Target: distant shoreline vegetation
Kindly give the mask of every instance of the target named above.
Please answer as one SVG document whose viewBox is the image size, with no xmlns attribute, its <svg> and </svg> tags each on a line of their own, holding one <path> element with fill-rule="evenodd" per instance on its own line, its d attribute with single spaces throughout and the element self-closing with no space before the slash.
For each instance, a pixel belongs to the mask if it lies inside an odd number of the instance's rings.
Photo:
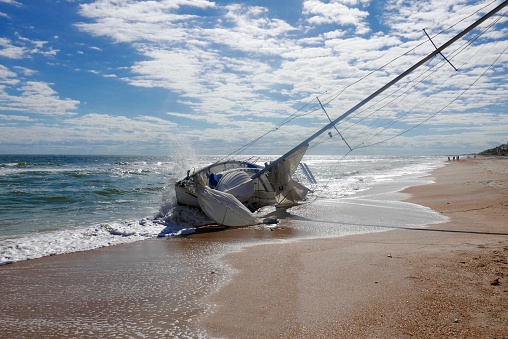
<svg viewBox="0 0 508 339">
<path fill-rule="evenodd" d="M 491 155 L 508 156 L 508 143 L 506 144 L 502 144 L 498 146 L 481 152 L 480 154 L 485 155 Z"/>
</svg>

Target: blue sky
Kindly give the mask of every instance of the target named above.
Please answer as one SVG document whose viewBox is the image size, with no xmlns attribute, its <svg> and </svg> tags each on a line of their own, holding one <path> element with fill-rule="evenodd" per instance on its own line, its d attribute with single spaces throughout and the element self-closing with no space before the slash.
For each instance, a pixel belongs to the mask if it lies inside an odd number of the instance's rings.
<svg viewBox="0 0 508 339">
<path fill-rule="evenodd" d="M 424 27 L 438 46 L 502 1 L 419 0 L 415 1 L 332 0 L 228 1 L 184 0 L 140 1 L 124 0 L 81 1 L 64 0 L 0 0 L 0 153 L 83 154 L 152 154 L 169 155 L 191 152 L 203 154 L 226 154 L 268 131 L 307 103 L 316 106 L 315 96 L 319 96 L 331 118 L 338 116 L 433 49 L 423 31 Z M 395 154 L 445 154 L 477 152 L 508 141 L 508 58 L 506 54 L 508 26 L 504 17 L 496 25 L 470 45 L 461 42 L 445 53 L 459 69 L 457 73 L 438 56 L 428 66 L 440 66 L 445 84 L 435 93 L 430 85 L 441 83 L 437 76 L 426 81 L 427 87 L 412 91 L 396 106 L 381 106 L 337 127 L 354 147 L 387 140 L 363 152 Z M 327 122 L 323 110 L 315 110 L 277 130 L 280 134 L 246 153 L 270 152 L 283 153 Z M 378 67 L 409 51 L 410 52 L 355 86 L 347 87 Z M 345 145 L 337 138 L 318 152 L 334 153 Z M 437 34 L 462 19 L 456 27 Z M 389 139 L 417 125 L 416 129 Z M 276 150 L 267 150 L 274 145 L 281 146 Z M 415 109 L 409 103 L 421 103 Z M 396 124 L 387 123 L 396 116 Z"/>
</svg>

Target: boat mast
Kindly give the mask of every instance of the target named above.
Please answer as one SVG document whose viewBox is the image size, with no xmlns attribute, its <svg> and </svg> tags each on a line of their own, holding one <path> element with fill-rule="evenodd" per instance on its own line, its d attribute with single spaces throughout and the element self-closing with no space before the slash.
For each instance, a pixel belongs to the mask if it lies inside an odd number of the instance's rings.
<svg viewBox="0 0 508 339">
<path fill-rule="evenodd" d="M 303 146 L 308 145 L 311 141 L 360 108 L 380 94 L 424 64 L 438 54 L 482 23 L 500 10 L 508 4 L 508 0 L 506 0 L 474 23 L 468 27 L 437 49 L 422 59 L 417 63 L 395 78 L 372 94 L 352 108 L 319 130 L 311 136 L 279 158 L 271 163 L 259 172 L 252 176 L 252 179 L 255 179 L 281 162 L 293 152 Z"/>
</svg>

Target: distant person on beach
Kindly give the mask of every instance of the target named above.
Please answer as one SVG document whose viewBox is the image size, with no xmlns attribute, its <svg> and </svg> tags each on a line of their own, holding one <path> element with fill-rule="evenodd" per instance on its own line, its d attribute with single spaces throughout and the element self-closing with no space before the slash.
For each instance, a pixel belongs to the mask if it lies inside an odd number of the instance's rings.
<svg viewBox="0 0 508 339">
<path fill-rule="evenodd" d="M 455 160 L 455 156 L 453 156 L 453 162 Z"/>
<path fill-rule="evenodd" d="M 457 156 L 457 162 L 459 160 L 459 156 Z"/>
</svg>

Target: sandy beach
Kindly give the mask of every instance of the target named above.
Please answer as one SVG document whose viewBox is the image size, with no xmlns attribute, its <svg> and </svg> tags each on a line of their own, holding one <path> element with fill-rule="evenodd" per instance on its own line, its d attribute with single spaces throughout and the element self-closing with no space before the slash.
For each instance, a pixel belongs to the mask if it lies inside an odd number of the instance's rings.
<svg viewBox="0 0 508 339">
<path fill-rule="evenodd" d="M 305 338 L 364 338 L 445 337 L 508 338 L 508 165 L 508 159 L 479 157 L 452 162 L 432 173 L 435 184 L 406 188 L 405 197 L 413 203 L 427 206 L 450 218 L 448 222 L 421 228 L 402 227 L 390 231 L 332 238 L 272 243 L 295 236 L 291 223 L 310 222 L 304 218 L 286 218 L 275 231 L 246 228 L 200 234 L 174 239 L 157 239 L 26 261 L 0 266 L 0 338 L 144 337 Z M 246 242 L 252 243 L 269 241 L 273 244 L 243 247 L 241 252 L 223 251 L 225 247 Z M 175 259 L 187 264 L 174 266 Z M 231 278 L 231 266 L 236 272 Z"/>
<path fill-rule="evenodd" d="M 239 271 L 231 283 L 207 300 L 219 305 L 218 310 L 202 322 L 210 334 L 218 337 L 311 338 L 335 337 L 340 338 L 395 338 L 414 337 L 507 338 L 508 332 L 508 159 L 482 158 L 451 162 L 445 167 L 433 171 L 434 184 L 405 189 L 411 202 L 427 206 L 449 217 L 449 222 L 429 226 L 425 229 L 399 229 L 386 232 L 329 239 L 301 241 L 287 244 L 250 247 L 239 253 L 229 255 L 225 260 Z"/>
</svg>

